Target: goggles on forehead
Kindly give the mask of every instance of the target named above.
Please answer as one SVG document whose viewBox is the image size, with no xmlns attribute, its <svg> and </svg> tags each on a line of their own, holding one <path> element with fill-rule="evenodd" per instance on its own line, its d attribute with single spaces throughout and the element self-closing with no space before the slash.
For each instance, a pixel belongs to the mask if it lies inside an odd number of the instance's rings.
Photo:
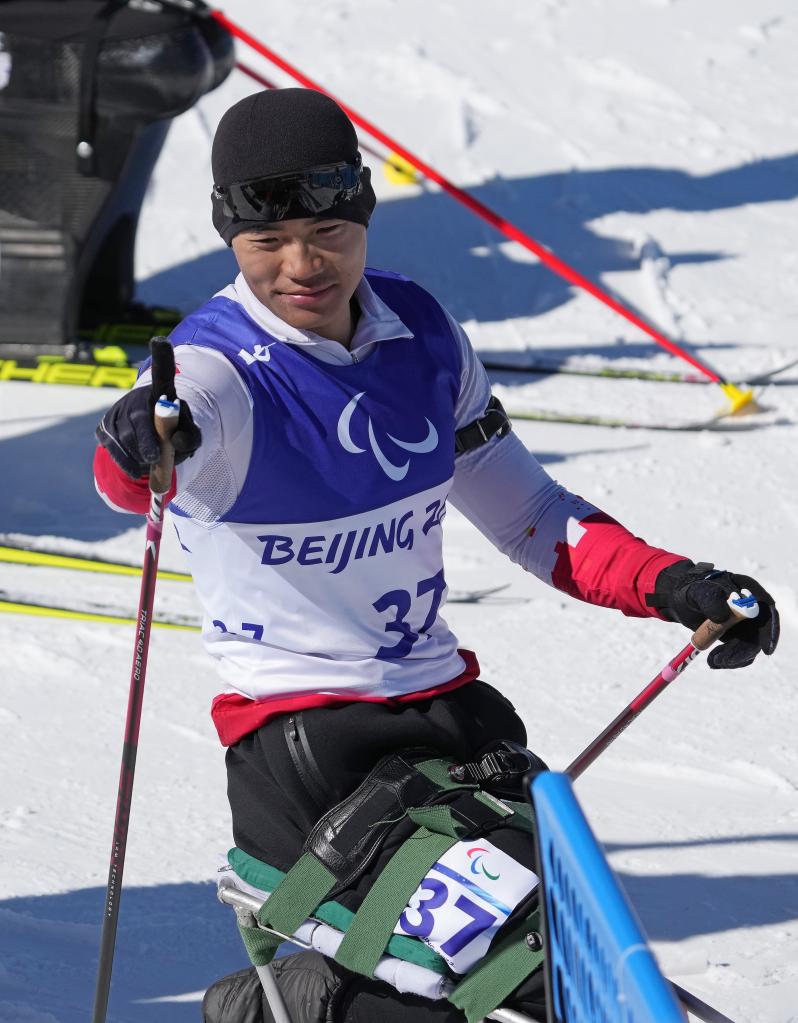
<svg viewBox="0 0 798 1023">
<path fill-rule="evenodd" d="M 213 197 L 223 201 L 225 214 L 246 221 L 276 222 L 281 220 L 291 208 L 301 207 L 310 216 L 317 216 L 330 210 L 339 203 L 354 198 L 363 188 L 361 179 L 362 161 L 359 152 L 353 161 L 311 168 L 307 170 L 255 179 L 226 186 L 213 185 Z"/>
</svg>

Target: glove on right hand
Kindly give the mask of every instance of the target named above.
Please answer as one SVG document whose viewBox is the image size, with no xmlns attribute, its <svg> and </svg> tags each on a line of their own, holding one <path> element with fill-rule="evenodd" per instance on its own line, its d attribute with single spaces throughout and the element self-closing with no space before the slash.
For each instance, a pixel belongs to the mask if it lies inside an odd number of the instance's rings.
<svg viewBox="0 0 798 1023">
<path fill-rule="evenodd" d="M 161 452 L 160 443 L 154 424 L 154 400 L 151 388 L 143 386 L 129 391 L 106 412 L 95 431 L 98 442 L 107 449 L 116 464 L 131 478 L 138 479 L 149 474 L 150 467 L 159 461 Z M 175 465 L 194 454 L 201 444 L 201 432 L 194 422 L 189 405 L 181 400 L 177 426 L 170 438 L 175 452 Z"/>
<path fill-rule="evenodd" d="M 778 642 L 780 627 L 779 616 L 773 599 L 763 586 L 751 577 L 714 569 L 711 563 L 694 564 L 686 559 L 669 566 L 660 572 L 656 580 L 655 593 L 648 596 L 647 604 L 660 608 L 665 616 L 695 630 L 707 619 L 720 623 L 726 622 L 731 614 L 727 601 L 731 594 L 747 588 L 759 602 L 759 614 L 755 619 L 742 621 L 728 630 L 721 639 L 721 644 L 710 652 L 707 659 L 710 668 L 738 668 L 750 665 L 760 651 L 768 655 L 773 653 Z"/>
</svg>

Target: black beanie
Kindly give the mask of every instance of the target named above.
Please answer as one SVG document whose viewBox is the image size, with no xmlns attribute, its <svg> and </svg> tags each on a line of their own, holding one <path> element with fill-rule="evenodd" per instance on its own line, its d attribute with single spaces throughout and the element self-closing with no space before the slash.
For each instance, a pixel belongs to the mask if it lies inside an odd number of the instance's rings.
<svg viewBox="0 0 798 1023">
<path fill-rule="evenodd" d="M 320 92 L 302 88 L 263 90 L 240 101 L 224 113 L 214 136 L 211 159 L 214 185 L 224 186 L 341 162 L 354 162 L 358 152 L 358 140 L 352 123 L 335 101 Z M 361 175 L 362 188 L 359 194 L 325 212 L 319 216 L 349 220 L 367 226 L 376 203 L 368 168 L 363 168 Z M 263 227 L 262 222 L 243 220 L 225 210 L 224 200 L 212 194 L 213 224 L 228 246 L 237 233 Z M 298 205 L 289 209 L 282 219 L 309 216 L 308 212 Z"/>
</svg>

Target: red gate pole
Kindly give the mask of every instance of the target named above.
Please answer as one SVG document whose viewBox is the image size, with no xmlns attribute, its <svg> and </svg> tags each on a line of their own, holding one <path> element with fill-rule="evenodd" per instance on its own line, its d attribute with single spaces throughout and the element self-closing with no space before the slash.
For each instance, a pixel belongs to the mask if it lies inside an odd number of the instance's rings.
<svg viewBox="0 0 798 1023">
<path fill-rule="evenodd" d="M 645 320 L 562 260 L 547 248 L 477 199 L 453 183 L 443 175 L 340 100 L 226 16 L 221 10 L 211 10 L 211 16 L 232 34 L 306 87 L 323 93 L 334 99 L 354 122 L 477 215 L 506 236 L 537 256 L 544 265 L 570 283 L 584 290 L 635 326 L 672 354 L 686 361 L 710 380 L 720 386 L 731 402 L 732 413 L 753 401 L 753 392 L 743 390 L 728 381 L 706 364 L 660 332 Z"/>
</svg>

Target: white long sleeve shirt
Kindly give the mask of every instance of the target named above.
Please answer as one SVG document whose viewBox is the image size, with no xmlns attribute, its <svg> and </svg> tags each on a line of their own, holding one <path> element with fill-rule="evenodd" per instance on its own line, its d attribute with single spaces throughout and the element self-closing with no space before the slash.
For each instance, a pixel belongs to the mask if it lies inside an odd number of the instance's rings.
<svg viewBox="0 0 798 1023">
<path fill-rule="evenodd" d="M 440 531 L 447 500 L 452 502 L 506 555 L 545 582 L 592 602 L 619 607 L 627 614 L 648 615 L 644 594 L 660 569 L 677 558 L 648 546 L 552 479 L 513 433 L 446 461 L 443 456 L 456 431 L 484 415 L 490 396 L 489 380 L 463 329 L 427 295 L 416 288 L 404 310 L 413 319 L 416 304 L 426 309 L 426 332 L 411 329 L 375 288 L 400 297 L 416 285 L 363 277 L 355 294 L 361 312 L 350 347 L 289 326 L 259 302 L 241 275 L 197 314 L 200 325 L 192 334 L 190 317 L 174 335 L 178 397 L 188 403 L 203 440 L 197 452 L 178 466 L 172 508 L 206 614 L 204 641 L 218 663 L 225 689 L 214 712 L 224 742 L 241 734 L 241 723 L 220 727 L 220 719 L 245 702 L 271 703 L 277 713 L 299 698 L 302 706 L 339 699 L 401 699 L 475 674 L 476 669 L 439 613 L 446 596 Z M 123 510 L 138 510 L 116 469 L 107 462 L 96 470 L 98 489 L 108 503 Z M 318 515 L 312 486 L 305 495 L 298 477 L 329 457 L 333 459 L 318 498 Z M 262 409 L 271 402 L 293 402 L 289 416 Z M 365 491 L 349 508 L 345 496 L 365 479 Z M 282 433 L 307 419 L 305 439 Z M 305 467 L 300 466 L 307 445 L 323 441 Z M 320 427 L 314 420 L 329 404 L 330 423 Z M 439 361 L 449 368 L 438 382 L 430 380 Z M 386 384 L 386 374 L 396 374 L 397 394 Z M 300 504 L 283 490 L 301 490 Z M 150 386 L 148 371 L 136 386 Z"/>
</svg>

